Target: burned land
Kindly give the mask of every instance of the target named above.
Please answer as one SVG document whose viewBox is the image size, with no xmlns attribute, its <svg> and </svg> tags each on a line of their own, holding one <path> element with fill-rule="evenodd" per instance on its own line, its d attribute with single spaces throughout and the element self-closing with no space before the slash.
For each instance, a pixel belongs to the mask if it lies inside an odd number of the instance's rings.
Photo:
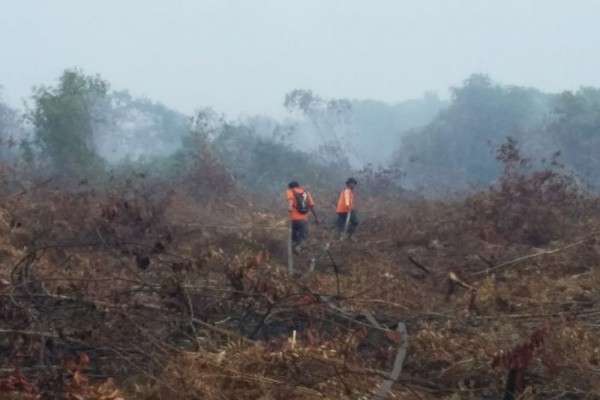
<svg viewBox="0 0 600 400">
<path fill-rule="evenodd" d="M 2 398 L 91 400 L 150 399 L 588 399 L 600 397 L 600 210 L 597 176 L 600 122 L 600 90 L 589 88 L 553 95 L 526 88 L 496 85 L 487 76 L 473 75 L 453 91 L 449 104 L 430 99 L 395 105 L 322 98 L 308 90 L 294 90 L 285 97 L 285 106 L 300 119 L 279 121 L 267 118 L 232 121 L 209 109 L 201 109 L 191 118 L 149 100 L 110 90 L 108 82 L 76 70 L 66 70 L 54 86 L 35 88 L 28 111 L 21 113 L 0 102 L 0 391 Z M 320 223 L 311 217 L 309 238 L 301 253 L 291 258 L 285 186 L 295 178 L 313 194 Z M 334 227 L 336 198 L 349 175 L 357 179 L 358 230 L 351 239 L 340 239 Z M 389 125 L 390 114 L 404 126 Z M 420 118 L 409 121 L 415 108 Z M 375 157 L 381 166 L 367 162 Z"/>
<path fill-rule="evenodd" d="M 599 285 L 600 242 L 598 199 L 565 175 L 550 170 L 521 172 L 519 153 L 510 142 L 498 152 L 506 168 L 496 185 L 455 201 L 426 200 L 410 194 L 375 190 L 380 174 L 365 180 L 361 202 L 362 222 L 354 241 L 337 240 L 325 217 L 321 225 L 312 225 L 308 248 L 294 260 L 294 274 L 288 273 L 286 246 L 288 231 L 284 201 L 276 196 L 247 196 L 232 181 L 213 186 L 209 197 L 198 193 L 193 184 L 178 186 L 138 176 L 115 180 L 109 185 L 91 187 L 84 182 L 60 187 L 51 180 L 24 182 L 19 189 L 3 191 L 0 212 L 0 336 L 1 372 L 0 387 L 10 398 L 125 399 L 194 398 L 211 399 L 502 398 L 594 398 L 600 390 Z M 336 194 L 314 188 L 315 199 L 329 199 Z"/>
</svg>

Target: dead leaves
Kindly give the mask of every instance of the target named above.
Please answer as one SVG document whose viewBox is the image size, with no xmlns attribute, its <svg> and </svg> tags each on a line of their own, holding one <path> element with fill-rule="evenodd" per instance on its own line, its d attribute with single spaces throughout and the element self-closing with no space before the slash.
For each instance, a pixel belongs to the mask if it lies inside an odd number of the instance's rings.
<svg viewBox="0 0 600 400">
<path fill-rule="evenodd" d="M 65 363 L 65 368 L 70 374 L 72 378 L 68 378 L 65 387 L 65 398 L 68 400 L 126 400 L 116 387 L 112 379 L 108 379 L 98 384 L 91 383 L 84 370 L 89 367 L 91 360 L 87 354 L 81 353 L 76 360 L 70 360 Z"/>
</svg>

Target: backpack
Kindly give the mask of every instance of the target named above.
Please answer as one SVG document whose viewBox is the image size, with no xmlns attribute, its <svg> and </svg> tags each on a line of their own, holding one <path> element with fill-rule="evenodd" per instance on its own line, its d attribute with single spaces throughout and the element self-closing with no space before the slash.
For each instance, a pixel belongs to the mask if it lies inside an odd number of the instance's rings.
<svg viewBox="0 0 600 400">
<path fill-rule="evenodd" d="M 304 192 L 298 192 L 294 191 L 295 203 L 295 207 L 297 211 L 301 214 L 306 214 L 309 212 L 308 197 L 307 193 L 303 191 Z"/>
</svg>

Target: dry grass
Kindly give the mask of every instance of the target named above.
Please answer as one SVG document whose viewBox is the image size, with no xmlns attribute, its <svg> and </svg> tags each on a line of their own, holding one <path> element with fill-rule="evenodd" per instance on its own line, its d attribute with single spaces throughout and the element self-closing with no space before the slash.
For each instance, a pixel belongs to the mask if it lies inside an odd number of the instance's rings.
<svg viewBox="0 0 600 400">
<path fill-rule="evenodd" d="M 552 186 L 565 195 L 541 204 L 549 178 L 536 174 L 502 182 L 503 186 L 461 202 L 401 201 L 389 197 L 364 199 L 362 223 L 355 242 L 335 242 L 326 226 L 313 227 L 309 250 L 295 261 L 302 275 L 290 278 L 285 271 L 286 213 L 263 212 L 231 192 L 216 200 L 198 199 L 197 194 L 146 184 L 127 189 L 111 190 L 54 191 L 44 188 L 13 197 L 7 195 L 0 208 L 0 346 L 2 379 L 0 387 L 15 398 L 156 399 L 368 399 L 390 369 L 401 340 L 393 331 L 399 320 L 406 323 L 409 335 L 408 358 L 389 398 L 500 398 L 510 369 L 522 371 L 523 383 L 515 389 L 528 398 L 592 398 L 600 395 L 599 283 L 600 249 L 594 232 L 600 217 L 591 198 L 573 194 L 567 186 Z M 557 250 L 511 263 L 505 262 L 552 248 Z M 316 272 L 308 273 L 309 258 L 317 257 Z M 323 251 L 324 243 L 331 243 L 329 255 Z M 502 221 L 509 213 L 511 229 Z"/>
</svg>

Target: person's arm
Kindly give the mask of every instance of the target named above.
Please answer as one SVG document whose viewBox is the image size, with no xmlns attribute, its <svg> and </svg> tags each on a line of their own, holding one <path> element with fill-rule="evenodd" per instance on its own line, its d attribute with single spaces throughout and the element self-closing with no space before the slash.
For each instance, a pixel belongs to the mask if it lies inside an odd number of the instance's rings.
<svg viewBox="0 0 600 400">
<path fill-rule="evenodd" d="M 308 191 L 307 194 L 307 198 L 309 207 L 312 213 L 315 218 L 315 221 L 317 225 L 320 224 L 320 221 L 314 209 L 314 201 L 311 194 Z"/>
<path fill-rule="evenodd" d="M 307 192 L 307 201 L 308 205 L 311 209 L 314 208 L 314 201 L 312 196 L 310 192 Z"/>
<path fill-rule="evenodd" d="M 293 212 L 294 208 L 294 196 L 291 190 L 288 190 L 287 192 L 288 210 L 289 212 Z"/>
</svg>

